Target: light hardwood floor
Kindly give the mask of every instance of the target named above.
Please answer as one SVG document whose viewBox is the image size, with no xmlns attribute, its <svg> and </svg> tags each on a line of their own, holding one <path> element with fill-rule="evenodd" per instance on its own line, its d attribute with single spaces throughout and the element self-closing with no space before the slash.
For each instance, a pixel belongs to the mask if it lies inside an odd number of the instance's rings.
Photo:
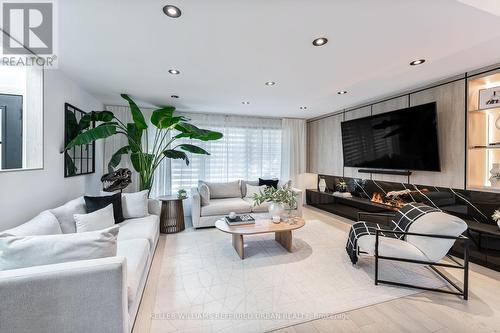
<svg viewBox="0 0 500 333">
<path fill-rule="evenodd" d="M 500 273 L 472 264 L 470 272 L 470 292 L 468 301 L 464 301 L 456 296 L 430 292 L 426 292 L 350 311 L 328 318 L 316 320 L 275 331 L 282 333 L 288 332 L 293 333 L 305 332 L 309 333 L 322 332 L 492 332 L 500 332 Z M 151 317 L 157 295 L 156 291 L 159 280 L 162 259 L 165 249 L 166 235 L 161 235 L 135 325 L 133 333 L 144 333 L 151 332 Z M 337 216 L 309 207 L 304 207 L 304 218 L 320 220 L 342 230 L 348 231 L 352 222 Z M 461 282 L 460 274 L 449 269 L 448 274 Z M 194 232 L 189 227 L 185 232 Z"/>
</svg>

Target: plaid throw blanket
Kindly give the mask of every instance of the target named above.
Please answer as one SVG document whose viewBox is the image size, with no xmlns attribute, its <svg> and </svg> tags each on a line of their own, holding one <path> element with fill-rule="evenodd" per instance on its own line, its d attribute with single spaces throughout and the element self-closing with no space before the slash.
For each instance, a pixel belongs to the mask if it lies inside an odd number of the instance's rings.
<svg viewBox="0 0 500 333">
<path fill-rule="evenodd" d="M 358 259 L 357 254 L 357 241 L 361 236 L 368 235 L 376 235 L 376 229 L 382 230 L 379 235 L 386 237 L 405 239 L 405 235 L 397 235 L 390 233 L 384 233 L 383 230 L 390 231 L 399 231 L 406 232 L 414 221 L 423 215 L 432 212 L 437 212 L 441 210 L 419 203 L 409 203 L 400 209 L 392 220 L 389 226 L 366 222 L 356 222 L 351 228 L 346 246 L 346 250 L 353 264 L 356 264 Z"/>
</svg>

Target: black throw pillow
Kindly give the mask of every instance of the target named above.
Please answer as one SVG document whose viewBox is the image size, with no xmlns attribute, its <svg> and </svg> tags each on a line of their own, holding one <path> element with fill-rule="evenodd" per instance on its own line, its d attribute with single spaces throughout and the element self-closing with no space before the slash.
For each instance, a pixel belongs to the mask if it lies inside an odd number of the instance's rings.
<svg viewBox="0 0 500 333">
<path fill-rule="evenodd" d="M 84 196 L 86 207 L 86 212 L 90 213 L 98 210 L 104 208 L 110 204 L 113 204 L 113 211 L 114 215 L 115 223 L 119 223 L 124 221 L 123 213 L 122 210 L 122 206 L 121 193 L 117 193 L 112 195 L 95 197 L 91 196 Z"/>
<path fill-rule="evenodd" d="M 276 190 L 278 185 L 279 180 L 277 179 L 263 179 L 259 178 L 259 186 L 265 185 L 268 186 L 274 187 Z"/>
</svg>

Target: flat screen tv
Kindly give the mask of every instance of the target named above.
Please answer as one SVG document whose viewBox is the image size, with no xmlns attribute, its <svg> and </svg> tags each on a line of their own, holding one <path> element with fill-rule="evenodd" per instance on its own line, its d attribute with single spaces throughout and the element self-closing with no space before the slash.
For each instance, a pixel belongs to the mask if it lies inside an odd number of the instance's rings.
<svg viewBox="0 0 500 333">
<path fill-rule="evenodd" d="M 363 118 L 347 121 L 341 123 L 344 166 L 350 167 L 398 170 L 413 170 L 440 171 L 440 166 L 437 129 L 436 102 L 421 105 Z"/>
</svg>

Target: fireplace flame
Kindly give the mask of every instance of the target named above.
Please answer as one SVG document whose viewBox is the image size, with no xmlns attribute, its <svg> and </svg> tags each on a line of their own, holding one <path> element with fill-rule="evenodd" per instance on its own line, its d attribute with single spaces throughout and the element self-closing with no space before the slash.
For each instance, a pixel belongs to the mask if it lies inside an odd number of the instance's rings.
<svg viewBox="0 0 500 333">
<path fill-rule="evenodd" d="M 400 208 L 404 206 L 405 202 L 399 198 L 394 199 L 390 199 L 385 196 L 381 193 L 377 192 L 374 192 L 371 199 L 372 202 L 381 204 L 392 207 Z"/>
</svg>

